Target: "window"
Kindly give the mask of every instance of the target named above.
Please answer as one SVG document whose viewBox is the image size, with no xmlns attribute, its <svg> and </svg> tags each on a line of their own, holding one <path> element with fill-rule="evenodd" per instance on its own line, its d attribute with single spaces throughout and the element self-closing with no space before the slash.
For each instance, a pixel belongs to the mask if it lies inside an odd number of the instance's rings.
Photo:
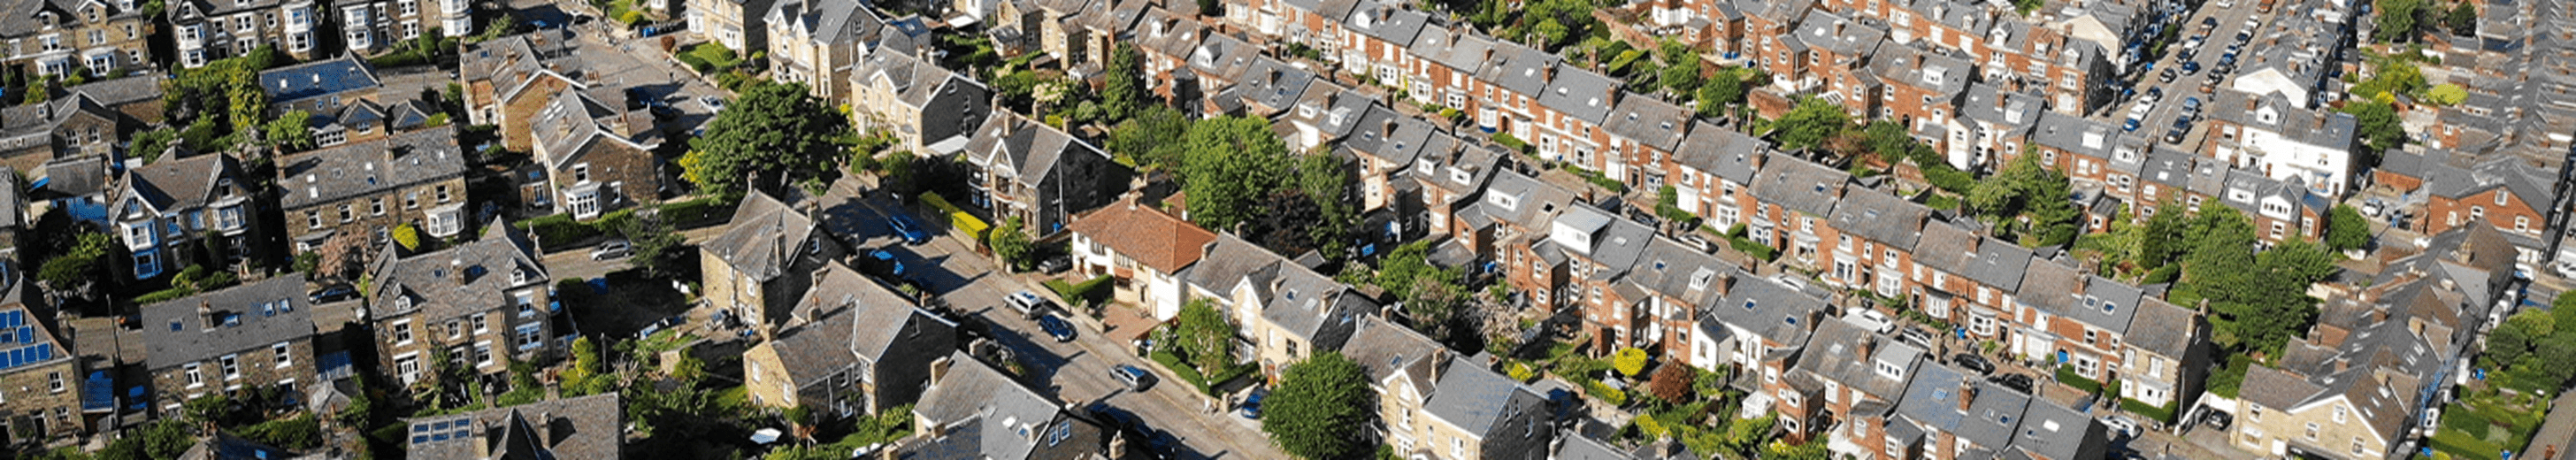
<svg viewBox="0 0 2576 460">
<path fill-rule="evenodd" d="M 61 372 L 48 372 L 48 386 L 49 392 L 56 393 L 60 393 L 66 390 L 66 382 Z"/>
<path fill-rule="evenodd" d="M 351 205 L 346 204 L 338 205 L 338 217 L 339 221 L 344 223 L 352 221 L 354 218 L 353 209 Z"/>
<path fill-rule="evenodd" d="M 494 355 L 491 342 L 487 341 L 477 342 L 474 348 L 474 354 L 473 356 L 478 367 L 494 365 Z"/>
<path fill-rule="evenodd" d="M 524 318 L 533 316 L 536 312 L 533 306 L 534 304 L 533 293 L 524 293 L 515 294 L 515 301 L 518 312 L 518 316 Z"/>
<path fill-rule="evenodd" d="M 1464 450 L 1464 443 L 1462 438 L 1452 438 L 1451 439 L 1451 458 L 1466 458 Z"/>
<path fill-rule="evenodd" d="M 2510 194 L 2510 190 L 2503 190 L 2499 189 L 2495 195 L 2494 204 L 2500 206 L 2504 206 L 2508 204 Z"/>
<path fill-rule="evenodd" d="M 219 361 L 225 376 L 225 380 L 235 380 L 241 377 L 238 355 L 230 354 L 219 357 Z"/>
<path fill-rule="evenodd" d="M 2307 440 L 2314 441 L 2318 438 L 2320 430 L 2319 424 L 2313 422 L 2305 423 L 2305 437 Z"/>
<path fill-rule="evenodd" d="M 436 200 L 439 203 L 443 204 L 450 201 L 450 196 L 448 186 L 444 185 L 440 185 L 435 188 Z"/>
<path fill-rule="evenodd" d="M 520 326 L 516 329 L 517 335 L 517 348 L 521 350 L 526 350 L 534 348 L 541 344 L 540 337 L 540 325 L 532 323 Z"/>
<path fill-rule="evenodd" d="M 197 388 L 203 386 L 203 378 L 199 364 L 191 363 L 183 366 L 187 383 L 189 388 Z"/>
<path fill-rule="evenodd" d="M 404 209 L 415 209 L 419 208 L 418 191 L 413 191 L 405 194 L 404 201 Z"/>
<path fill-rule="evenodd" d="M 373 216 L 381 216 L 385 214 L 386 206 L 382 197 L 371 199 L 370 211 Z"/>
<path fill-rule="evenodd" d="M 445 328 L 448 332 L 448 336 L 452 339 L 461 338 L 463 331 L 460 320 L 450 320 L 445 323 Z"/>
<path fill-rule="evenodd" d="M 306 211 L 306 216 L 309 228 L 318 228 L 322 227 L 322 221 L 317 211 Z"/>
<path fill-rule="evenodd" d="M 2348 406 L 2338 405 L 2333 408 L 2332 419 L 2339 424 L 2343 424 L 2347 422 L 2347 418 Z"/>
<path fill-rule="evenodd" d="M 271 350 L 274 357 L 274 367 L 280 369 L 291 367 L 293 363 L 289 343 L 281 342 L 272 345 Z"/>
<path fill-rule="evenodd" d="M 413 342 L 412 328 L 409 320 L 398 322 L 393 326 L 395 340 L 397 344 L 408 344 Z M 409 300 L 405 296 L 402 300 Z"/>
<path fill-rule="evenodd" d="M 473 331 L 478 334 L 488 332 L 487 317 L 480 314 L 475 315 L 477 316 L 472 317 Z"/>
<path fill-rule="evenodd" d="M 414 353 L 397 356 L 396 359 L 398 374 L 402 381 L 408 383 L 417 381 L 420 375 L 420 368 L 417 355 Z"/>
</svg>

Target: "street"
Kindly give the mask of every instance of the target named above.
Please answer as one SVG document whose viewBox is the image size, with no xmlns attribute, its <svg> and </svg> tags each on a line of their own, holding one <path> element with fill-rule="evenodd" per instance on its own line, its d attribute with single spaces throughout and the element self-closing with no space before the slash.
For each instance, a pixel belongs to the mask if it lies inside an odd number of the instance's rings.
<svg viewBox="0 0 2576 460">
<path fill-rule="evenodd" d="M 2205 126 L 2214 94 L 2200 92 L 2201 85 L 2212 77 L 2217 63 L 2238 32 L 2246 29 L 2245 20 L 2258 16 L 2254 0 L 2239 0 L 2230 8 L 2222 8 L 2214 1 L 2206 3 L 2190 14 L 2168 26 L 2182 29 L 2162 55 L 2153 56 L 2152 68 L 2139 74 L 2134 87 L 2137 93 L 2130 98 L 2120 99 L 2096 112 L 2095 121 L 2120 127 L 2128 118 L 2129 111 L 2151 89 L 2162 89 L 2162 97 L 2140 121 L 2140 127 L 2130 133 L 2163 145 L 2194 146 L 2202 142 L 2209 134 Z M 2165 137 L 2182 110 L 2186 98 L 2199 98 L 2204 105 L 2200 117 L 2191 122 L 2181 143 L 2165 143 Z M 2179 58 L 2185 42 L 2202 30 L 2200 23 L 2204 18 L 2215 18 L 2218 26 L 2209 32 L 2207 42 L 2188 60 Z M 2201 70 L 2193 75 L 2180 75 L 2183 62 L 2200 62 Z M 2175 69 L 2177 78 L 2170 83 L 2160 82 L 2157 75 L 2167 69 Z M 2224 88 L 2235 75 L 2228 75 L 2218 80 Z M 2186 151 L 2192 148 L 2175 147 Z"/>
<path fill-rule="evenodd" d="M 1102 400 L 1140 416 L 1150 428 L 1168 432 L 1183 442 L 1189 458 L 1284 458 L 1257 428 L 1257 423 L 1231 413 L 1208 414 L 1205 409 L 1212 400 L 1198 396 L 1188 383 L 1133 353 L 1125 344 L 1112 343 L 1094 328 L 1082 327 L 1071 342 L 1056 342 L 1039 331 L 1034 321 L 1026 320 L 1003 303 L 1006 294 L 1021 291 L 1045 292 L 1036 283 L 1001 272 L 992 259 L 974 252 L 970 244 L 943 233 L 926 244 L 908 245 L 893 236 L 885 223 L 886 213 L 901 208 L 883 195 L 865 194 L 856 180 L 845 179 L 835 183 L 819 204 L 826 229 L 862 252 L 882 247 L 895 255 L 948 304 L 991 325 L 993 339 L 1014 351 L 1037 390 L 1077 408 Z M 1158 382 L 1143 392 L 1131 392 L 1108 372 L 1115 364 L 1128 364 L 1156 372 Z M 1075 324 L 1095 324 L 1076 319 Z"/>
</svg>

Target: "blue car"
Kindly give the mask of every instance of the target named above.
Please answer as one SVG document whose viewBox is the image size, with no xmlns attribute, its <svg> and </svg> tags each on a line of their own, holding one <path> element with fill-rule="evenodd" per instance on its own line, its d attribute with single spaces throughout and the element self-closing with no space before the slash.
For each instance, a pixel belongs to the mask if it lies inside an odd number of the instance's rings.
<svg viewBox="0 0 2576 460">
<path fill-rule="evenodd" d="M 930 239 L 930 235 L 922 229 L 920 224 L 904 213 L 898 212 L 889 215 L 889 224 L 898 236 L 908 243 L 913 244 L 924 244 Z"/>
<path fill-rule="evenodd" d="M 1260 419 L 1262 410 L 1262 402 L 1266 397 L 1267 389 L 1257 389 L 1247 397 L 1241 409 L 1241 416 L 1248 419 Z"/>
<path fill-rule="evenodd" d="M 2133 119 L 2126 119 L 2123 126 L 2124 131 L 2133 132 L 2140 128 L 2140 124 L 2139 120 Z"/>
<path fill-rule="evenodd" d="M 1066 342 L 1073 339 L 1075 332 L 1069 323 L 1055 316 L 1049 315 L 1039 317 L 1037 321 L 1042 330 L 1058 342 Z"/>
<path fill-rule="evenodd" d="M 905 273 L 905 267 L 892 253 L 882 250 L 873 250 L 869 255 L 871 259 L 879 265 L 889 267 L 891 275 L 900 276 Z"/>
</svg>

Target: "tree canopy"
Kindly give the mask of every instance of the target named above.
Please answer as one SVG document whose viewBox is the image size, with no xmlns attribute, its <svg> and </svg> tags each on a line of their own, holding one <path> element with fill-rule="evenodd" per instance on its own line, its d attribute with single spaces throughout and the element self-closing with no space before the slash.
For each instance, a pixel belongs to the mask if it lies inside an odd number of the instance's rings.
<svg viewBox="0 0 2576 460">
<path fill-rule="evenodd" d="M 1399 246 L 1380 260 L 1374 283 L 1404 305 L 1404 313 L 1413 319 L 1413 327 L 1433 337 L 1448 337 L 1460 306 L 1464 301 L 1466 278 L 1463 269 L 1452 267 L 1441 267 L 1428 262 L 1431 240 L 1422 240 Z"/>
<path fill-rule="evenodd" d="M 1255 216 L 1257 204 L 1288 179 L 1288 149 L 1278 136 L 1272 133 L 1265 119 L 1229 116 L 1198 121 L 1190 126 L 1184 136 L 1185 149 L 1179 173 L 1191 220 L 1202 227 L 1219 231 L 1229 231 Z"/>
<path fill-rule="evenodd" d="M 1773 124 L 1773 133 L 1782 150 L 1791 150 L 1822 147 L 1828 139 L 1840 133 L 1851 124 L 1851 117 L 1841 106 L 1820 98 L 1809 97 L 1800 100 L 1796 106 Z"/>
<path fill-rule="evenodd" d="M 1185 304 L 1179 313 L 1175 347 L 1186 355 L 1191 364 L 1203 375 L 1213 375 L 1233 362 L 1237 326 L 1207 298 L 1196 298 Z"/>
<path fill-rule="evenodd" d="M 1264 402 L 1264 419 L 1261 428 L 1275 443 L 1290 455 L 1307 459 L 1337 459 L 1356 458 L 1371 448 L 1365 433 L 1376 413 L 1373 408 L 1376 397 L 1368 385 L 1364 370 L 1355 362 L 1336 351 L 1326 351 L 1284 368 L 1280 383 Z"/>
<path fill-rule="evenodd" d="M 1112 53 L 1107 68 L 1103 71 L 1104 83 L 1100 108 L 1107 119 L 1113 121 L 1124 120 L 1137 113 L 1140 108 L 1148 104 L 1147 84 L 1142 76 L 1143 69 L 1141 53 L 1131 44 L 1123 42 L 1117 45 Z"/>
<path fill-rule="evenodd" d="M 2418 17 L 2423 6 L 2423 0 L 2376 0 L 2376 28 L 2372 35 L 2375 40 L 2381 42 L 2397 42 L 2412 41 L 2418 25 Z"/>
<path fill-rule="evenodd" d="M 2333 208 L 2327 217 L 2324 240 L 2328 248 L 2339 251 L 2363 248 L 2367 245 L 2370 235 L 2367 219 L 2348 204 L 2339 204 Z"/>
<path fill-rule="evenodd" d="M 817 116 L 837 112 L 811 96 L 801 83 L 774 83 L 754 82 L 708 124 L 703 135 L 690 141 L 690 152 L 678 161 L 684 169 L 684 176 L 704 192 L 739 198 L 746 190 L 746 181 L 758 175 L 755 185 L 773 193 L 801 181 L 828 179 L 835 160 L 844 157 L 841 142 L 851 130 L 847 119 L 839 116 Z"/>
</svg>

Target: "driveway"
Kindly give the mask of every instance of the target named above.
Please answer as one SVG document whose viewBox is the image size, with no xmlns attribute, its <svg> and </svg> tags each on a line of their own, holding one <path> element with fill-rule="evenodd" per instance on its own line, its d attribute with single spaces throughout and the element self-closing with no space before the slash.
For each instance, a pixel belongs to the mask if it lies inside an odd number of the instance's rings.
<svg viewBox="0 0 2576 460">
<path fill-rule="evenodd" d="M 1130 348 L 1090 328 L 1081 328 L 1071 342 L 1057 342 L 1041 333 L 1036 325 L 1002 303 L 1009 292 L 1042 290 L 1035 282 L 998 272 L 991 258 L 974 253 L 969 243 L 943 234 L 922 245 L 905 244 L 889 234 L 885 215 L 901 208 L 881 194 L 864 193 L 855 180 L 845 179 L 836 183 L 820 202 L 825 228 L 862 251 L 883 248 L 893 253 L 950 305 L 991 325 L 994 340 L 1013 350 L 1028 371 L 1025 381 L 1032 383 L 1038 390 L 1077 407 L 1104 400 L 1140 416 L 1153 429 L 1169 432 L 1184 443 L 1188 458 L 1285 458 L 1251 422 L 1236 415 L 1205 413 L 1209 399 L 1198 396 L 1189 385 L 1134 354 Z M 1131 391 L 1109 375 L 1111 365 L 1128 364 L 1156 371 L 1161 380 L 1144 392 Z"/>
</svg>

